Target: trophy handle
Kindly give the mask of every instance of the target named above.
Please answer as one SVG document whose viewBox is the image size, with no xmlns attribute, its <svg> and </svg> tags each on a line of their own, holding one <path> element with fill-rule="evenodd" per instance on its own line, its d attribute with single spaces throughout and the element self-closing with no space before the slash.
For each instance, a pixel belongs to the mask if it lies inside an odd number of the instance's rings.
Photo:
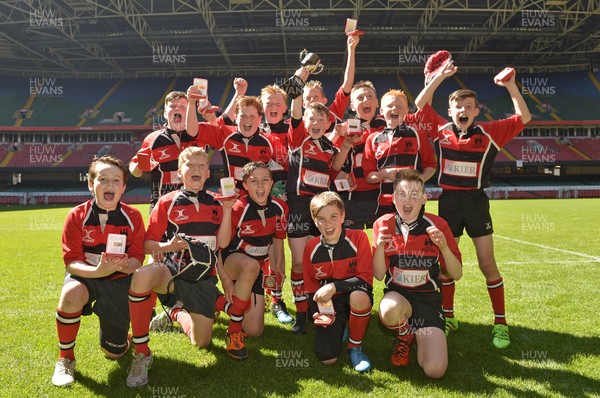
<svg viewBox="0 0 600 398">
<path fill-rule="evenodd" d="M 314 75 L 316 75 L 320 73 L 324 70 L 324 65 L 320 63 L 318 63 L 310 73 Z"/>
<path fill-rule="evenodd" d="M 300 52 L 299 59 L 301 61 L 302 63 L 302 61 L 306 55 L 308 53 L 306 49 L 304 49 Z"/>
</svg>

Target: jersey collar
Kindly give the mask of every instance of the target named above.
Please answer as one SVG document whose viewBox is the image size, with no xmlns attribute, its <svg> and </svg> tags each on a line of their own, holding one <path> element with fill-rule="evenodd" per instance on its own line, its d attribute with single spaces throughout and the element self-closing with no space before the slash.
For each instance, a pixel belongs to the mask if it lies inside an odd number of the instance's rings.
<svg viewBox="0 0 600 398">
<path fill-rule="evenodd" d="M 202 203 L 206 203 L 209 196 L 206 192 L 205 188 L 196 193 L 186 189 L 182 187 L 180 190 L 183 195 L 189 198 L 189 197 L 193 197 L 197 198 L 198 202 Z"/>
<path fill-rule="evenodd" d="M 96 198 L 92 198 L 92 205 L 93 211 L 97 214 L 106 214 L 110 215 L 118 212 L 121 210 L 121 202 L 118 202 L 116 207 L 115 210 L 108 211 L 99 207 L 97 203 Z"/>
</svg>

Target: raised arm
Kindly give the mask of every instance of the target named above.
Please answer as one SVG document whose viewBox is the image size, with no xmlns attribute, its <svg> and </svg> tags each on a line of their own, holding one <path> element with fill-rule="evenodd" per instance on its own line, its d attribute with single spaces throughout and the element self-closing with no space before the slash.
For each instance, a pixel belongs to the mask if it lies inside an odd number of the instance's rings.
<svg viewBox="0 0 600 398">
<path fill-rule="evenodd" d="M 415 104 L 419 110 L 423 109 L 427 103 L 431 105 L 433 98 L 433 96 L 436 90 L 441 84 L 445 79 L 453 75 L 458 71 L 458 67 L 451 62 L 446 65 L 444 69 L 439 73 L 424 87 L 415 100 Z"/>
<path fill-rule="evenodd" d="M 236 103 L 239 98 L 245 95 L 248 87 L 248 84 L 246 80 L 242 78 L 235 78 L 233 83 L 235 92 L 233 97 L 226 108 L 224 112 L 229 118 L 231 120 L 235 120 Z"/>
<path fill-rule="evenodd" d="M 201 95 L 200 90 L 195 86 L 193 85 L 188 88 L 187 93 L 188 102 L 187 106 L 186 115 L 186 130 L 189 135 L 193 137 L 196 137 L 198 133 L 198 129 L 197 106 L 198 99 L 192 97 L 196 96 L 196 97 Z"/>
<path fill-rule="evenodd" d="M 344 93 L 349 94 L 351 90 L 354 83 L 355 71 L 355 56 L 356 48 L 360 40 L 360 36 L 348 36 L 347 43 L 347 59 L 345 71 L 344 76 L 344 80 L 342 86 Z"/>
<path fill-rule="evenodd" d="M 515 113 L 520 116 L 523 124 L 527 124 L 531 119 L 531 115 L 527 105 L 516 83 L 516 72 L 509 80 L 505 82 L 497 81 L 495 79 L 495 84 L 505 87 L 509 93 L 515 109 Z"/>
<path fill-rule="evenodd" d="M 294 98 L 292 102 L 292 108 L 291 115 L 292 119 L 302 119 L 303 112 L 302 107 L 302 96 L 297 96 L 299 97 Z"/>
</svg>

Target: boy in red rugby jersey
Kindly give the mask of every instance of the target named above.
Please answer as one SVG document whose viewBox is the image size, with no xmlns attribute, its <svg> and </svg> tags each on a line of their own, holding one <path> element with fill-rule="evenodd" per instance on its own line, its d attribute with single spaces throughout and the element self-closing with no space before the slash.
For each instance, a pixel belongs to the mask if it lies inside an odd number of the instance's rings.
<svg viewBox="0 0 600 398">
<path fill-rule="evenodd" d="M 287 201 L 290 212 L 288 220 L 288 241 L 292 257 L 291 285 L 297 312 L 295 322 L 292 328 L 292 334 L 306 333 L 308 307 L 303 289 L 302 258 L 305 246 L 312 237 L 318 236 L 319 232 L 312 219 L 310 212 L 310 200 L 314 195 L 328 190 L 332 177 L 338 173 L 330 167 L 340 154 L 330 140 L 324 135 L 330 123 L 329 118 L 329 109 L 320 103 L 316 102 L 308 106 L 302 119 L 292 118 L 289 134 L 289 175 L 286 187 Z M 300 97 L 293 100 L 293 115 L 302 114 Z"/>
<path fill-rule="evenodd" d="M 263 112 L 262 104 L 257 97 L 245 96 L 238 99 L 236 106 L 236 129 L 229 126 L 214 126 L 206 122 L 194 123 L 193 119 L 197 120 L 195 106 L 188 106 L 188 131 L 192 134 L 198 134 L 198 139 L 213 147 L 221 152 L 225 167 L 225 176 L 234 178 L 238 189 L 243 190 L 242 179 L 244 165 L 250 161 L 260 161 L 268 163 L 272 160 L 277 161 L 277 155 L 286 152 L 278 138 L 271 135 L 264 134 L 259 128 Z M 188 93 L 196 93 L 197 89 L 190 87 Z"/>
<path fill-rule="evenodd" d="M 531 119 L 527 105 L 515 81 L 514 69 L 512 75 L 508 80 L 494 79 L 494 83 L 507 89 L 516 113 L 509 118 L 487 122 L 474 122 L 480 112 L 476 92 L 466 89 L 460 89 L 450 94 L 448 115 L 453 119 L 449 122 L 437 115 L 437 125 L 429 133 L 434 145 L 438 160 L 438 184 L 443 190 L 438 203 L 438 212 L 448 223 L 457 242 L 465 229 L 472 240 L 476 250 L 479 267 L 484 276 L 494 315 L 494 326 L 492 332 L 492 343 L 497 348 L 506 348 L 511 344 L 505 313 L 505 297 L 503 280 L 494 256 L 493 241 L 493 226 L 489 208 L 489 199 L 484 191 L 490 184 L 491 167 L 497 154 L 505 144 L 520 133 Z M 446 335 L 458 328 L 458 323 L 454 315 L 454 302 L 455 284 L 451 275 L 442 274 L 443 307 L 446 318 Z M 449 62 L 425 87 L 415 102 L 420 110 L 430 106 L 435 91 L 444 80 L 457 72 L 458 68 Z"/>
<path fill-rule="evenodd" d="M 273 288 L 283 283 L 285 272 L 285 264 L 283 242 L 286 236 L 287 205 L 283 200 L 270 196 L 273 180 L 268 165 L 262 162 L 250 162 L 243 167 L 243 184 L 247 194 L 238 199 L 233 208 L 232 221 L 233 238 L 228 247 L 222 250 L 223 265 L 227 276 L 235 283 L 231 289 L 234 293 L 232 301 L 228 302 L 223 295 L 217 301 L 217 310 L 226 312 L 231 318 L 228 329 L 228 354 L 234 359 L 243 359 L 247 357 L 244 340 L 247 335 L 255 337 L 262 335 L 264 327 L 264 299 L 263 270 L 268 259 L 272 262 L 274 278 L 269 279 Z"/>
<path fill-rule="evenodd" d="M 88 174 L 88 187 L 93 195 L 92 199 L 72 209 L 67 216 L 62 236 L 63 258 L 66 268 L 66 274 L 56 313 L 56 322 L 60 353 L 51 382 L 58 387 L 73 384 L 76 364 L 74 351 L 76 339 L 79 330 L 81 315 L 91 315 L 93 309 L 100 321 L 100 347 L 107 358 L 115 359 L 124 355 L 129 347 L 128 335 L 130 318 L 127 297 L 132 273 L 141 266 L 144 259 L 144 225 L 142 216 L 138 210 L 119 201 L 125 190 L 128 175 L 126 166 L 118 159 L 110 156 L 104 156 L 90 163 Z M 115 256 L 108 254 L 107 245 L 114 234 L 124 238 L 124 256 Z"/>
<path fill-rule="evenodd" d="M 128 372 L 127 383 L 128 387 L 144 387 L 148 382 L 148 371 L 153 361 L 153 357 L 148 346 L 149 340 L 149 323 L 154 303 L 152 299 L 154 292 L 163 294 L 173 292 L 176 298 L 183 303 L 183 308 L 174 308 L 170 313 L 172 319 L 178 321 L 193 345 L 200 347 L 206 347 L 211 342 L 215 311 L 215 302 L 220 293 L 216 286 L 217 279 L 214 267 L 209 273 L 191 281 L 180 271 L 193 262 L 188 245 L 181 235 L 202 243 L 210 256 L 203 260 L 212 267 L 216 266 L 222 279 L 226 294 L 232 294 L 228 289 L 227 278 L 216 259 L 215 250 L 228 246 L 231 238 L 231 211 L 236 199 L 223 200 L 221 205 L 205 190 L 204 185 L 210 174 L 208 154 L 202 148 L 188 147 L 179 156 L 179 173 L 184 185 L 180 190 L 174 191 L 160 198 L 151 214 L 144 246 L 146 253 L 154 255 L 155 261 L 152 265 L 140 268 L 134 275 L 129 292 L 129 307 L 131 315 L 132 339 L 135 350 L 134 359 Z M 198 269 L 196 265 L 187 269 L 192 273 Z M 179 317 L 184 312 L 190 316 Z"/>
<path fill-rule="evenodd" d="M 385 129 L 372 134 L 367 138 L 364 151 L 363 167 L 367 182 L 379 188 L 379 194 L 376 212 L 377 217 L 396 211 L 392 200 L 393 194 L 393 177 L 398 169 L 405 168 L 416 170 L 421 173 L 423 181 L 427 181 L 435 172 L 436 162 L 435 156 L 427 135 L 427 128 L 435 123 L 435 113 L 430 106 L 414 114 L 408 114 L 408 101 L 405 94 L 400 90 L 390 90 L 381 97 L 381 113 L 385 121 Z"/>
<path fill-rule="evenodd" d="M 448 362 L 446 337 L 444 333 L 444 317 L 442 312 L 439 273 L 443 270 L 457 280 L 462 276 L 461 256 L 447 223 L 441 217 L 423 212 L 427 199 L 424 186 L 420 173 L 413 170 L 402 169 L 394 176 L 394 192 L 393 201 L 396 209 L 394 213 L 384 215 L 375 222 L 373 229 L 373 241 L 374 254 L 373 258 L 374 276 L 379 280 L 385 279 L 384 296 L 380 303 L 380 321 L 388 328 L 396 333 L 391 361 L 395 366 L 406 366 L 409 362 L 410 347 L 416 336 L 418 363 L 428 377 L 437 379 L 444 375 Z"/>
<path fill-rule="evenodd" d="M 352 367 L 358 372 L 367 372 L 371 367 L 370 361 L 362 349 L 362 342 L 368 326 L 373 302 L 372 288 L 373 278 L 372 254 L 366 232 L 359 230 L 348 230 L 343 227 L 345 213 L 343 200 L 336 192 L 327 191 L 318 194 L 311 200 L 310 211 L 314 221 L 322 235 L 310 240 L 305 248 L 303 258 L 304 288 L 308 298 L 310 313 L 315 318 L 316 352 L 318 359 L 325 364 L 332 364 L 336 362 L 341 350 L 344 330 L 348 324 L 349 337 L 347 350 Z M 319 325 L 319 307 L 331 303 L 335 312 L 333 321 L 327 320 L 325 325 Z"/>
</svg>

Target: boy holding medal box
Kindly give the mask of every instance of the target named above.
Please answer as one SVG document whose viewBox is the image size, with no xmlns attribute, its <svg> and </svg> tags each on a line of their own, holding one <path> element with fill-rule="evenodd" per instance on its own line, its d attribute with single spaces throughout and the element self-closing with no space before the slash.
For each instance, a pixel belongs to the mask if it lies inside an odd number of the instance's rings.
<svg viewBox="0 0 600 398">
<path fill-rule="evenodd" d="M 314 196 L 310 204 L 310 210 L 313 220 L 322 235 L 310 239 L 305 249 L 303 260 L 304 290 L 308 298 L 309 311 L 314 319 L 316 338 L 316 355 L 323 364 L 332 364 L 336 362 L 342 348 L 342 338 L 347 324 L 349 329 L 348 354 L 353 368 L 359 372 L 367 372 L 371 367 L 370 360 L 362 350 L 362 341 L 369 323 L 373 301 L 372 289 L 373 277 L 372 253 L 367 235 L 363 230 L 347 230 L 343 226 L 345 216 L 344 203 L 338 193 L 327 191 Z"/>
</svg>

